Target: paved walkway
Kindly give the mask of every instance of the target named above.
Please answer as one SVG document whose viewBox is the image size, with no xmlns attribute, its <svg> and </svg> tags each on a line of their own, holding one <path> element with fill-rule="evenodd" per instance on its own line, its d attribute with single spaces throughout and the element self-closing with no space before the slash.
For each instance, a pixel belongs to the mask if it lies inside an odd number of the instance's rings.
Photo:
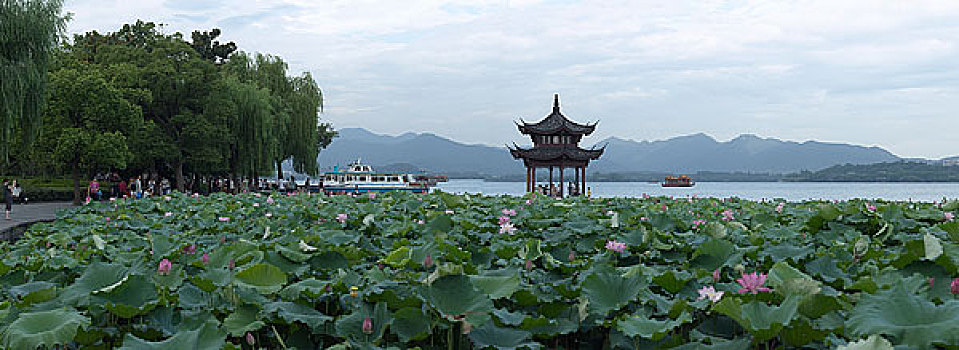
<svg viewBox="0 0 959 350">
<path fill-rule="evenodd" d="M 48 203 L 14 204 L 11 213 L 11 220 L 4 220 L 2 212 L 2 203 L 0 203 L 0 232 L 4 232 L 14 227 L 38 221 L 48 221 L 56 218 L 55 214 L 59 210 L 72 207 L 72 203 L 68 202 L 50 202 Z"/>
</svg>

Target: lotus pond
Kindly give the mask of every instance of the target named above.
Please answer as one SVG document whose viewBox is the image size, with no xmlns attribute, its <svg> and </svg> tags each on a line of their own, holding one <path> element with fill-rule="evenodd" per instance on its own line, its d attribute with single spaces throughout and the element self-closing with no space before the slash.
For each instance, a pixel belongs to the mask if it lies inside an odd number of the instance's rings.
<svg viewBox="0 0 959 350">
<path fill-rule="evenodd" d="M 626 349 L 959 349 L 959 223 L 951 221 L 959 203 L 917 203 L 869 201 L 787 203 L 713 199 L 634 198 L 553 200 L 542 197 L 475 197 L 437 193 L 422 196 L 396 193 L 372 197 L 278 196 L 254 195 L 198 197 L 179 195 L 142 200 L 123 200 L 81 207 L 51 223 L 35 224 L 18 242 L 0 244 L 1 327 L 3 348 L 245 349 L 384 348 L 457 349 L 475 348 Z"/>
</svg>

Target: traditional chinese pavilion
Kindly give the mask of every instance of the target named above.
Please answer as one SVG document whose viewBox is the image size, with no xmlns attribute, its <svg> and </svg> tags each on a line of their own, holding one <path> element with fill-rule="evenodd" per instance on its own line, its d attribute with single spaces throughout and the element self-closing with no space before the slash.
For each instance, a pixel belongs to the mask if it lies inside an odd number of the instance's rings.
<svg viewBox="0 0 959 350">
<path fill-rule="evenodd" d="M 567 119 L 560 111 L 558 93 L 554 97 L 553 112 L 537 123 L 527 123 L 521 120 L 522 124 L 516 123 L 520 132 L 531 137 L 533 148 L 522 148 L 515 144 L 509 148 L 512 155 L 515 159 L 522 159 L 527 169 L 526 184 L 527 193 L 536 190 L 536 168 L 549 168 L 549 187 L 553 188 L 553 176 L 554 168 L 558 169 L 559 175 L 558 195 L 563 197 L 564 187 L 564 169 L 571 168 L 575 171 L 575 184 L 573 188 L 577 194 L 582 194 L 586 188 L 586 169 L 590 160 L 596 160 L 601 156 L 605 148 L 582 149 L 578 145 L 583 136 L 588 136 L 594 131 L 596 123 L 588 124 L 580 124 Z"/>
</svg>

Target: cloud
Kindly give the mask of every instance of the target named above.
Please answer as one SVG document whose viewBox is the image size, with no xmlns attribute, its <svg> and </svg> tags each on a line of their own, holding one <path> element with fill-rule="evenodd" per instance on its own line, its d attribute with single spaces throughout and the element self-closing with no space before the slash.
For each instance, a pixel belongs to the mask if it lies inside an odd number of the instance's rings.
<svg viewBox="0 0 959 350">
<path fill-rule="evenodd" d="M 561 92 L 564 112 L 576 119 L 603 121 L 591 141 L 611 136 L 635 139 L 659 139 L 702 131 L 726 139 L 745 132 L 794 140 L 813 139 L 879 145 L 903 156 L 941 157 L 959 153 L 959 140 L 943 126 L 955 124 L 950 112 L 959 109 L 959 57 L 954 38 L 959 37 L 959 2 L 939 1 L 881 2 L 862 0 L 660 2 L 656 1 L 484 0 L 467 2 L 440 0 L 377 1 L 363 0 L 138 1 L 134 2 L 74 0 L 65 5 L 75 16 L 70 31 L 109 31 L 138 18 L 166 23 L 168 30 L 184 31 L 221 27 L 224 39 L 236 41 L 241 49 L 281 55 L 295 71 L 310 71 L 324 90 L 329 108 L 323 117 L 339 127 L 364 127 L 381 133 L 430 132 L 467 142 L 495 145 L 524 140 L 510 121 L 520 117 L 535 121 L 549 113 L 552 93 Z"/>
</svg>

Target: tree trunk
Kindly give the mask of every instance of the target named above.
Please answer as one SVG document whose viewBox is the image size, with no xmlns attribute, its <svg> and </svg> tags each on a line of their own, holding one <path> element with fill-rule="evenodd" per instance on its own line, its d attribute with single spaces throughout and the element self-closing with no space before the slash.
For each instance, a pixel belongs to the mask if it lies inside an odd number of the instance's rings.
<svg viewBox="0 0 959 350">
<path fill-rule="evenodd" d="M 185 180 L 183 174 L 183 160 L 177 160 L 175 167 L 175 172 L 177 191 L 183 193 L 185 189 Z"/>
<path fill-rule="evenodd" d="M 73 205 L 81 205 L 81 197 L 80 172 L 78 161 L 71 162 L 71 168 L 74 187 L 74 194 Z"/>
</svg>

